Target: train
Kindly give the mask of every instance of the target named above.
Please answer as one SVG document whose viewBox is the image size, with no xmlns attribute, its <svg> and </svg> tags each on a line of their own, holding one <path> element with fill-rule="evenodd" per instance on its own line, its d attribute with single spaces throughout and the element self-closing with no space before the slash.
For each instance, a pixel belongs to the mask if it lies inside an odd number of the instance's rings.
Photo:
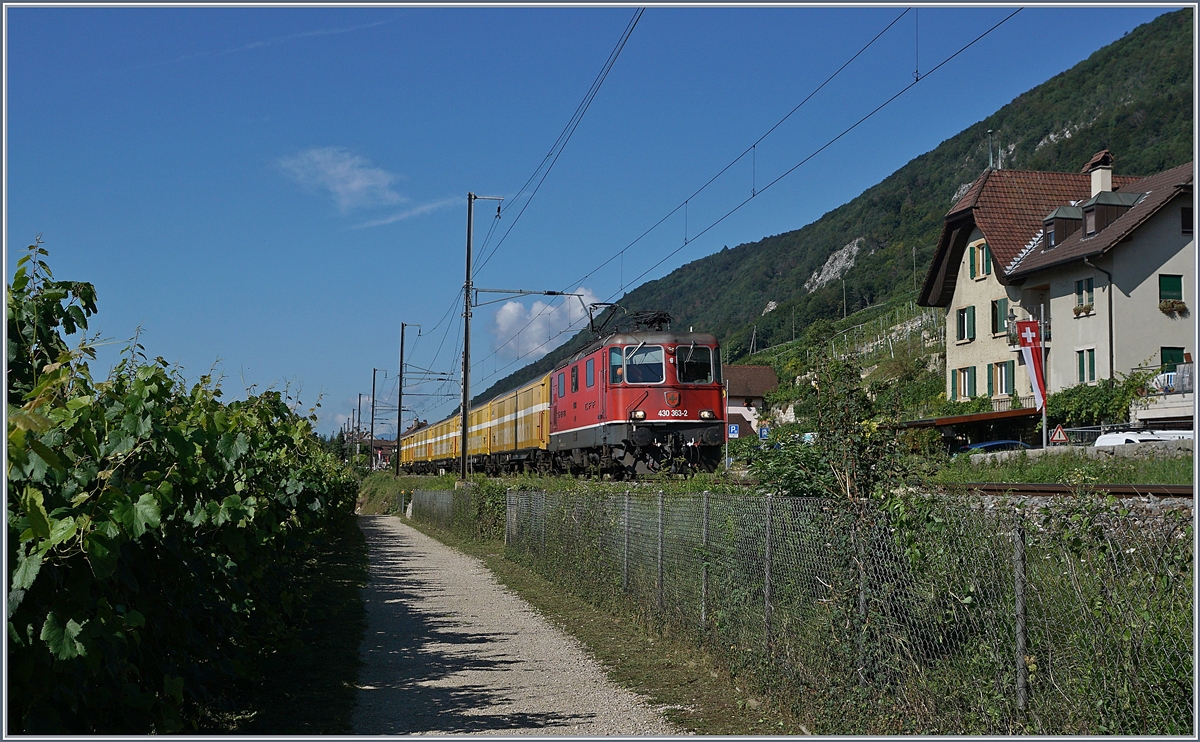
<svg viewBox="0 0 1200 742">
<path fill-rule="evenodd" d="M 470 408 L 467 457 L 470 470 L 493 475 L 526 473 L 587 475 L 625 479 L 653 473 L 690 473 L 715 470 L 720 463 L 727 429 L 719 343 L 711 333 L 670 332 L 669 325 L 638 329 L 615 330 L 592 341 L 547 374 Z M 400 440 L 400 467 L 411 473 L 440 473 L 460 469 L 461 415 L 457 414 L 433 424 L 403 433 Z"/>
</svg>

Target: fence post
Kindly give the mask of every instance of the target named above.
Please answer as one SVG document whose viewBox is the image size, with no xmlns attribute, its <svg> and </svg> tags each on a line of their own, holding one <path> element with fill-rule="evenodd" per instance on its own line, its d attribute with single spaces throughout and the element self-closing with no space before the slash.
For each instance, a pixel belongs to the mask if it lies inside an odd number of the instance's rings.
<svg viewBox="0 0 1200 742">
<path fill-rule="evenodd" d="M 623 592 L 628 592 L 629 570 L 629 547 L 630 525 L 630 491 L 627 489 L 624 496 L 624 532 L 623 555 L 622 588 Z"/>
<path fill-rule="evenodd" d="M 1016 677 L 1016 704 L 1019 711 L 1025 712 L 1027 704 L 1027 667 L 1025 662 L 1026 650 L 1026 623 L 1025 590 L 1026 575 L 1025 566 L 1025 536 L 1022 525 L 1018 520 L 1013 532 L 1014 555 L 1015 599 L 1015 643 Z"/>
<path fill-rule="evenodd" d="M 768 494 L 765 497 L 765 523 L 766 527 L 765 542 L 764 598 L 764 628 L 766 648 L 769 652 L 771 647 L 772 579 L 771 569 L 772 563 L 773 542 L 772 513 L 772 495 Z"/>
<path fill-rule="evenodd" d="M 658 521 L 657 574 L 656 587 L 658 608 L 661 612 L 664 606 L 664 538 L 665 534 L 664 511 L 664 493 L 660 490 L 658 493 Z"/>
<path fill-rule="evenodd" d="M 702 495 L 702 539 L 701 562 L 701 598 L 700 615 L 702 632 L 707 628 L 707 603 L 708 581 L 708 537 L 709 515 L 709 494 L 706 490 Z"/>
</svg>

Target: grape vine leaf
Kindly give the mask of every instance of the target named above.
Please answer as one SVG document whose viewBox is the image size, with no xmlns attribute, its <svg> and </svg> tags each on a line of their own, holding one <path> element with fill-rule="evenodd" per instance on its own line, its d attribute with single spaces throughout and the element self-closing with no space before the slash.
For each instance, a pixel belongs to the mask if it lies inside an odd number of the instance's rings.
<svg viewBox="0 0 1200 742">
<path fill-rule="evenodd" d="M 77 638 L 82 630 L 83 625 L 71 619 L 64 624 L 59 616 L 54 612 L 49 612 L 41 631 L 40 638 L 46 642 L 54 656 L 61 660 L 67 660 L 86 655 L 85 647 Z"/>
<path fill-rule="evenodd" d="M 27 517 L 34 536 L 40 538 L 49 538 L 51 531 L 49 517 L 44 507 L 43 496 L 41 492 L 35 488 L 26 486 L 21 501 L 21 505 Z"/>
</svg>

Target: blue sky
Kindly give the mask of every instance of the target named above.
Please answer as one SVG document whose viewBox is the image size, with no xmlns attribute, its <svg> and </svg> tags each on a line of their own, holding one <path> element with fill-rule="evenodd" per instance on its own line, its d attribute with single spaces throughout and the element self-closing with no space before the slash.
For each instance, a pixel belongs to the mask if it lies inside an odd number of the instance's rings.
<svg viewBox="0 0 1200 742">
<path fill-rule="evenodd" d="M 526 200 L 512 200 L 557 139 L 635 12 L 635 8 L 6 8 L 7 99 L 5 237 L 8 272 L 34 236 L 41 232 L 57 277 L 95 283 L 100 311 L 92 323 L 105 340 L 96 370 L 106 370 L 138 326 L 148 354 L 179 363 L 193 380 L 217 364 L 231 398 L 248 386 L 298 389 L 306 409 L 320 398 L 320 431 L 335 432 L 379 368 L 378 400 L 394 402 L 400 321 L 423 326 L 408 335 L 408 363 L 456 374 L 461 307 L 452 308 L 463 279 L 467 192 L 506 197 L 513 204 L 484 248 L 496 204 L 477 203 L 475 247 L 487 256 Z M 749 146 L 905 9 L 896 8 L 649 8 L 537 195 L 475 281 L 482 287 L 575 290 L 606 300 L 766 182 L 784 172 L 923 73 L 1012 11 L 1004 7 L 926 8 L 910 13 L 723 177 L 625 254 L 597 272 L 590 271 L 650 227 Z M 870 120 L 637 281 L 651 280 L 705 254 L 804 226 L 1033 87 L 1170 8 L 1033 8 L 1021 12 Z M 580 312 L 530 299 L 475 310 L 472 388 L 479 391 L 569 337 L 557 334 Z M 454 408 L 454 398 L 408 397 L 423 418 L 436 419 Z M 454 383 L 409 390 L 455 394 Z M 394 431 L 394 413 L 376 431 Z"/>
</svg>

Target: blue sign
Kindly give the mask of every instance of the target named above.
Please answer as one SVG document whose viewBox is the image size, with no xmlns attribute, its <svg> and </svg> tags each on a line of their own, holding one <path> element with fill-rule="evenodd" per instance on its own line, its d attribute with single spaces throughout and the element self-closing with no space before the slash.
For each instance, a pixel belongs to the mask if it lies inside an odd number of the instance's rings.
<svg viewBox="0 0 1200 742">
<path fill-rule="evenodd" d="M 760 440 L 767 440 L 769 433 L 769 427 L 763 424 L 758 430 Z"/>
<path fill-rule="evenodd" d="M 729 424 L 729 438 L 734 439 L 739 438 L 739 424 Z"/>
</svg>

